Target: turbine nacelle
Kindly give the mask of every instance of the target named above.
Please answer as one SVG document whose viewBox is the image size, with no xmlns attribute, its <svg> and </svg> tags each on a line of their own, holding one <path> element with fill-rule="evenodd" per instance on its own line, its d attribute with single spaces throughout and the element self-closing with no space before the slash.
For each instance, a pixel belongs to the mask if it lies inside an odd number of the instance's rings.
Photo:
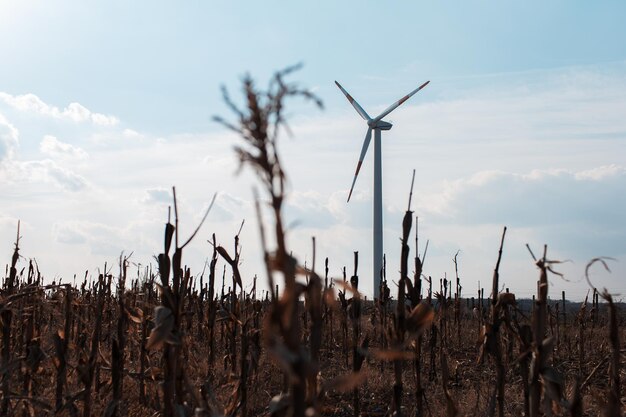
<svg viewBox="0 0 626 417">
<path fill-rule="evenodd" d="M 368 122 L 368 126 L 373 129 L 385 130 L 389 130 L 391 129 L 393 125 L 391 123 L 380 120 L 380 121 L 371 120 L 369 121 Z"/>
</svg>

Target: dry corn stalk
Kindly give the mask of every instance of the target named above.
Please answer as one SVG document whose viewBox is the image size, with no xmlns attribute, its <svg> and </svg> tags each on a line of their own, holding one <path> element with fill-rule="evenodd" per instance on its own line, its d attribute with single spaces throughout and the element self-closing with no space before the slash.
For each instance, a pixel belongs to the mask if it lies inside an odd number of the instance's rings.
<svg viewBox="0 0 626 417">
<path fill-rule="evenodd" d="M 297 261 L 287 250 L 282 215 L 282 210 L 286 192 L 286 177 L 278 155 L 277 142 L 280 129 L 287 127 L 283 114 L 284 101 L 287 97 L 300 96 L 312 100 L 321 107 L 321 101 L 308 91 L 285 82 L 284 77 L 299 67 L 292 67 L 275 74 L 266 92 L 257 90 L 251 78 L 245 76 L 243 83 L 246 105 L 245 110 L 239 109 L 231 100 L 226 89 L 223 90 L 224 101 L 236 115 L 238 119 L 234 125 L 219 117 L 214 117 L 217 121 L 239 134 L 245 142 L 245 146 L 236 146 L 235 150 L 242 165 L 248 165 L 256 172 L 263 185 L 273 213 L 276 249 L 271 256 L 266 249 L 263 226 L 259 215 L 264 255 L 266 262 L 270 287 L 274 285 L 272 274 L 278 271 L 284 278 L 284 290 L 280 299 L 273 298 L 271 310 L 265 320 L 264 329 L 265 339 L 269 349 L 284 371 L 289 391 L 282 403 L 277 399 L 276 404 L 283 404 L 274 413 L 287 407 L 290 414 L 296 417 L 303 417 L 307 408 L 306 381 L 308 380 L 308 360 L 301 347 L 301 331 L 299 320 L 293 318 L 298 312 L 300 296 L 306 292 L 306 287 L 296 281 Z"/>
</svg>

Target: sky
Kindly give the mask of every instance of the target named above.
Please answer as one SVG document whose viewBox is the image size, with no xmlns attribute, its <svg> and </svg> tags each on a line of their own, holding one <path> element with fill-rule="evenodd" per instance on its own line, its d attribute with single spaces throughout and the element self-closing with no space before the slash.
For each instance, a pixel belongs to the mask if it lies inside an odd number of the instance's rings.
<svg viewBox="0 0 626 417">
<path fill-rule="evenodd" d="M 9 263 L 20 219 L 21 267 L 34 257 L 47 281 L 94 275 L 107 264 L 116 266 L 121 252 L 132 253 L 133 266 L 138 269 L 154 263 L 154 255 L 160 253 L 172 186 L 176 186 L 180 215 L 180 233 L 184 238 L 193 231 L 215 192 L 219 197 L 200 233 L 184 253 L 184 262 L 199 274 L 211 253 L 210 236 L 230 249 L 243 220 L 241 265 L 247 289 L 256 273 L 262 288 L 265 282 L 252 189 L 258 183 L 247 169 L 238 175 L 233 146 L 241 143 L 237 136 L 212 120 L 213 115 L 233 118 L 219 91 L 224 85 L 241 104 L 241 79 L 249 73 L 262 88 L 276 70 L 298 63 L 305 65 L 289 79 L 311 90 L 324 101 L 324 110 L 297 99 L 286 104 L 292 135 L 282 134 L 279 146 L 289 179 L 289 196 L 285 207 L 289 247 L 301 263 L 312 263 L 312 237 L 316 237 L 317 271 L 321 271 L 323 258 L 329 257 L 330 276 L 340 278 L 344 265 L 351 276 L 353 251 L 358 251 L 363 292 L 371 295 L 372 148 L 366 157 L 350 203 L 345 203 L 367 127 L 333 83 L 337 79 L 372 116 L 429 79 L 431 83 L 385 119 L 395 126 L 383 135 L 384 242 L 388 279 L 398 281 L 401 221 L 407 206 L 412 170 L 416 170 L 412 209 L 419 218 L 419 254 L 429 240 L 424 272 L 435 280 L 454 277 L 453 258 L 456 252 L 464 295 L 476 295 L 479 285 L 489 289 L 503 226 L 508 227 L 500 273 L 502 286 L 525 298 L 536 292 L 537 271 L 525 243 L 538 255 L 547 243 L 549 259 L 568 261 L 555 267 L 564 277 L 550 276 L 550 296 L 582 300 L 589 288 L 584 278 L 586 262 L 598 256 L 611 257 L 609 274 L 594 266 L 590 274 L 595 286 L 626 295 L 626 42 L 626 3 L 619 1 L 435 2 L 397 2 L 383 5 L 374 1 L 262 2 L 63 1 L 1 0 L 0 5 L 0 194 L 0 254 Z"/>
</svg>

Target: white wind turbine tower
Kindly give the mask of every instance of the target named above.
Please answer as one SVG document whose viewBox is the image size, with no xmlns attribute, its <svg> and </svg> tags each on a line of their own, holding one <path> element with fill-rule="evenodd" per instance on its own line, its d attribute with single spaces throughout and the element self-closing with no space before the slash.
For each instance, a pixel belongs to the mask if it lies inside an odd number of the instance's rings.
<svg viewBox="0 0 626 417">
<path fill-rule="evenodd" d="M 372 130 L 374 130 L 374 188 L 373 211 L 373 264 L 374 286 L 374 297 L 379 299 L 380 293 L 380 285 L 382 272 L 383 254 L 382 199 L 382 172 L 381 149 L 381 131 L 391 129 L 392 124 L 384 121 L 382 119 L 427 85 L 429 80 L 390 106 L 379 115 L 372 119 L 348 92 L 335 80 L 336 84 L 360 116 L 367 122 L 368 128 L 362 147 L 361 152 L 348 198 L 349 202 L 358 175 L 363 161 L 370 143 Z"/>
</svg>

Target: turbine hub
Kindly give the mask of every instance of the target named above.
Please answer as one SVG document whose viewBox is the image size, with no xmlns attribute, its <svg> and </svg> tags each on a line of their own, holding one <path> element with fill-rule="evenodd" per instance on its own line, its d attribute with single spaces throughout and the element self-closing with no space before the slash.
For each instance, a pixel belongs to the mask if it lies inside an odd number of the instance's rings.
<svg viewBox="0 0 626 417">
<path fill-rule="evenodd" d="M 373 129 L 386 130 L 390 130 L 393 125 L 391 123 L 380 120 L 380 121 L 374 123 L 370 122 L 368 123 L 369 127 Z"/>
</svg>

